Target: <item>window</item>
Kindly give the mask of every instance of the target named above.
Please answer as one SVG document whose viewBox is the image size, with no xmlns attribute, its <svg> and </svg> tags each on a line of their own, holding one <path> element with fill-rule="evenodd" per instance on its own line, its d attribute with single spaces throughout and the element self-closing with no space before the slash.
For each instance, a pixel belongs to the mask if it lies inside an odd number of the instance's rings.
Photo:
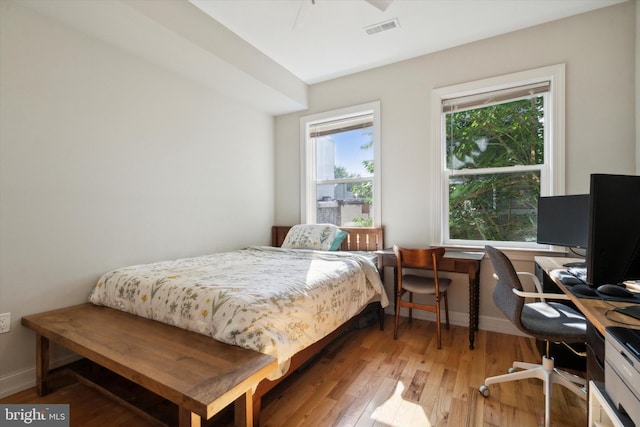
<svg viewBox="0 0 640 427">
<path fill-rule="evenodd" d="M 301 117 L 302 169 L 302 222 L 311 223 L 330 223 L 340 226 L 363 227 L 376 226 L 380 224 L 379 158 L 379 103 L 375 102 L 334 111 Z"/>
<path fill-rule="evenodd" d="M 436 182 L 442 184 L 436 188 L 438 212 L 433 213 L 437 219 L 438 241 L 447 245 L 481 246 L 487 243 L 526 248 L 542 247 L 536 243 L 537 225 L 537 201 L 540 196 L 563 194 L 564 182 L 564 107 L 564 65 L 559 65 L 435 90 L 433 96 L 434 124 L 438 132 L 436 143 L 438 165 Z"/>
</svg>

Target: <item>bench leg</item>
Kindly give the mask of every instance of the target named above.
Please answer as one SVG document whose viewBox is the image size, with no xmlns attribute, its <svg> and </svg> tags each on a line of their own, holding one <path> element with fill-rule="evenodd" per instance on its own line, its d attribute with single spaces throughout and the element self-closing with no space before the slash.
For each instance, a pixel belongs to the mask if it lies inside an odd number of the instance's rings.
<svg viewBox="0 0 640 427">
<path fill-rule="evenodd" d="M 179 427 L 201 427 L 201 417 L 198 415 L 180 406 L 179 411 Z"/>
<path fill-rule="evenodd" d="M 254 427 L 254 421 L 257 423 L 257 418 L 255 421 L 254 419 L 253 394 L 251 389 L 237 399 L 234 404 L 234 425 L 237 427 Z"/>
<path fill-rule="evenodd" d="M 42 396 L 46 395 L 50 392 L 48 383 L 50 355 L 50 344 L 49 339 L 39 334 L 36 334 L 36 387 L 38 395 Z"/>
</svg>

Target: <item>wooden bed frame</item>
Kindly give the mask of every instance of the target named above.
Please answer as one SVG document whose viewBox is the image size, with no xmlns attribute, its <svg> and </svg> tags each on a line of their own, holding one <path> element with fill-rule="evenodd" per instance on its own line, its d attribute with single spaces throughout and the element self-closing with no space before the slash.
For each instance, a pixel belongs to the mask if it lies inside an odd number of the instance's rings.
<svg viewBox="0 0 640 427">
<path fill-rule="evenodd" d="M 383 227 L 368 228 L 348 227 L 340 227 L 340 229 L 348 232 L 348 235 L 342 243 L 340 247 L 340 251 L 369 251 L 371 252 L 384 249 L 383 232 Z M 284 241 L 287 233 L 292 226 L 272 226 L 272 246 L 280 247 Z"/>
<path fill-rule="evenodd" d="M 282 381 L 317 354 L 326 346 L 352 327 L 355 317 L 319 341 L 292 356 L 290 367 L 285 375 L 275 380 L 266 380 L 261 381 L 253 395 L 254 419 L 258 421 L 261 404 L 261 397 Z M 341 245 L 340 251 L 364 251 L 371 252 L 384 249 L 383 232 L 383 227 L 369 228 L 358 228 L 340 227 L 340 229 L 349 233 Z M 276 247 L 280 247 L 284 241 L 287 233 L 292 226 L 272 226 L 272 246 Z M 380 330 L 384 329 L 384 310 L 379 303 L 372 303 L 377 305 Z"/>
<path fill-rule="evenodd" d="M 22 324 L 36 331 L 36 378 L 38 395 L 48 394 L 54 377 L 49 370 L 49 341 L 54 342 L 72 350 L 96 364 L 178 406 L 178 417 L 173 417 L 169 424 L 177 423 L 182 427 L 199 427 L 202 419 L 207 420 L 230 403 L 235 402 L 235 424 L 246 426 L 258 426 L 262 397 L 338 337 L 353 327 L 356 316 L 322 339 L 292 356 L 289 370 L 285 375 L 275 380 L 265 379 L 275 367 L 275 359 L 271 356 L 219 342 L 205 336 L 108 308 L 87 303 L 81 305 L 23 317 Z M 384 248 L 382 228 L 340 228 L 350 233 L 339 250 L 354 251 L 376 251 Z M 272 245 L 280 247 L 291 226 L 272 226 Z M 130 407 L 136 406 L 126 401 L 114 392 L 90 379 L 84 378 L 85 382 Z M 380 303 L 371 303 L 377 304 L 381 330 L 384 317 Z M 87 377 L 76 369 L 74 376 Z M 199 378 L 190 382 L 184 378 Z M 197 351 L 193 346 L 192 342 L 197 342 Z M 95 365 L 88 373 L 95 372 Z M 155 337 L 150 342 L 146 337 Z M 159 371 L 158 362 L 163 364 Z M 196 350 L 197 357 L 192 354 Z"/>
</svg>

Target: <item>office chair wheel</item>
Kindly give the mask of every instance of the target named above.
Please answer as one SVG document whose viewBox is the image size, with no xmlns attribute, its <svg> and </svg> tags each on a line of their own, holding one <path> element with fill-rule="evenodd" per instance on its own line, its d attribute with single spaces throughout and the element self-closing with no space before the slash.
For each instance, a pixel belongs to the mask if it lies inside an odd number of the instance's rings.
<svg viewBox="0 0 640 427">
<path fill-rule="evenodd" d="M 479 393 L 484 397 L 489 397 L 490 393 L 490 392 L 489 388 L 485 385 L 481 385 L 478 389 Z"/>
<path fill-rule="evenodd" d="M 516 372 L 517 370 L 518 369 L 512 367 L 508 369 L 508 373 L 511 373 L 509 374 Z"/>
</svg>

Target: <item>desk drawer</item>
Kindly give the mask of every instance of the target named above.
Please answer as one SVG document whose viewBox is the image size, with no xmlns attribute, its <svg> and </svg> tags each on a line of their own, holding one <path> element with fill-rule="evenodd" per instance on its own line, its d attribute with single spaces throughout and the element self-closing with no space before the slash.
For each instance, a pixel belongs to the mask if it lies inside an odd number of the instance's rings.
<svg viewBox="0 0 640 427">
<path fill-rule="evenodd" d="M 590 380 L 604 382 L 605 372 L 604 368 L 605 352 L 605 345 L 604 336 L 600 334 L 598 330 L 589 322 L 587 322 L 587 331 L 586 335 L 587 343 L 587 375 Z"/>
<path fill-rule="evenodd" d="M 587 327 L 586 338 L 588 346 L 591 347 L 600 364 L 604 366 L 605 354 L 605 340 L 603 335 L 589 322 L 587 322 Z"/>
<path fill-rule="evenodd" d="M 591 347 L 587 344 L 587 373 L 588 379 L 593 381 L 604 382 L 605 373 L 604 369 L 604 365 L 602 361 L 598 360 L 593 351 Z"/>
<path fill-rule="evenodd" d="M 438 262 L 438 267 L 439 271 L 455 272 L 459 273 L 468 274 L 475 269 L 479 269 L 479 266 L 475 266 L 475 264 L 470 264 L 469 260 L 458 260 L 445 258 Z"/>
</svg>

